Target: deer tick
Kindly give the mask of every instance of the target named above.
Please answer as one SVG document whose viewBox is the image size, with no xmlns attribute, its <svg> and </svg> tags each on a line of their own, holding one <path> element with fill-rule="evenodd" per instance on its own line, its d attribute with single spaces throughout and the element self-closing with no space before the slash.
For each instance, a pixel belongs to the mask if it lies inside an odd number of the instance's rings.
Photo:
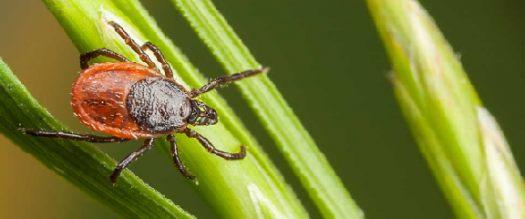
<svg viewBox="0 0 525 219">
<path fill-rule="evenodd" d="M 171 147 L 171 153 L 175 166 L 182 175 L 197 182 L 196 177 L 187 171 L 178 155 L 177 144 L 174 137 L 174 133 L 184 133 L 190 138 L 195 138 L 207 151 L 227 160 L 242 160 L 246 155 L 246 146 L 241 146 L 239 153 L 229 153 L 216 149 L 210 141 L 200 134 L 186 126 L 191 125 L 215 125 L 218 121 L 217 111 L 195 98 L 202 94 L 213 90 L 219 85 L 226 85 L 244 78 L 268 72 L 267 68 L 246 71 L 213 79 L 201 88 L 189 91 L 174 80 L 172 70 L 161 52 L 154 44 L 147 42 L 140 46 L 135 42 L 119 24 L 109 20 L 108 22 L 132 50 L 138 54 L 140 58 L 147 66 L 129 61 L 127 58 L 108 49 L 103 48 L 80 55 L 80 65 L 82 70 L 72 89 L 72 106 L 75 114 L 85 125 L 94 130 L 108 134 L 113 136 L 106 137 L 57 131 L 37 131 L 20 128 L 21 132 L 39 137 L 47 137 L 101 143 L 123 142 L 133 139 L 145 139 L 143 146 L 119 162 L 110 177 L 111 182 L 115 184 L 121 172 L 140 156 L 152 148 L 154 140 L 165 135 Z M 104 56 L 119 61 L 89 65 L 89 61 L 99 56 Z M 151 50 L 158 62 L 162 64 L 163 76 L 152 60 L 144 51 Z"/>
</svg>

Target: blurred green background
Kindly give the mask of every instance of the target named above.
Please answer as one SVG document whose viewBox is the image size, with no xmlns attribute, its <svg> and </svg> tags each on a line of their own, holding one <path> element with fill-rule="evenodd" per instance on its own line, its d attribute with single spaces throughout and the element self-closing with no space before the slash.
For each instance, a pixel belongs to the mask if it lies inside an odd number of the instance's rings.
<svg viewBox="0 0 525 219">
<path fill-rule="evenodd" d="M 355 200 L 369 218 L 452 218 L 452 214 L 416 146 L 399 111 L 386 75 L 390 69 L 384 49 L 369 15 L 364 1 L 357 0 L 299 1 L 273 0 L 259 1 L 248 0 L 244 1 L 215 1 L 216 5 L 260 62 L 272 68 L 270 76 L 323 151 Z M 505 133 L 520 167 L 525 170 L 524 84 L 525 80 L 525 3 L 519 0 L 481 1 L 425 0 L 420 3 L 427 9 L 461 58 L 464 67 L 486 106 L 498 120 Z M 54 18 L 39 0 L 21 1 L 0 0 L 0 55 L 38 100 L 54 115 L 79 132 L 91 132 L 74 117 L 69 103 L 71 85 L 79 73 L 78 52 Z M 0 135 L 0 218 L 116 218 L 112 212 L 54 174 Z M 215 218 L 208 207 L 196 196 L 185 181 L 154 149 L 130 168 L 152 186 L 199 218 Z M 142 1 L 165 32 L 207 77 L 216 77 L 225 73 L 168 0 Z M 269 154 L 298 194 L 313 218 L 321 218 L 269 137 L 234 87 L 220 90 Z M 98 145 L 118 161 L 139 146 L 139 141 L 123 145 Z"/>
</svg>

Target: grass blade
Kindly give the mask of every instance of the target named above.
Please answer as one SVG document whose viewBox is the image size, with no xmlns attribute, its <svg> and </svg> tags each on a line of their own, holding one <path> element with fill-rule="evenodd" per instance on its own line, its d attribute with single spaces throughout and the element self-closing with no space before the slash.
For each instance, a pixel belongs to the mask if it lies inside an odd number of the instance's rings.
<svg viewBox="0 0 525 219">
<path fill-rule="evenodd" d="M 219 149 L 227 151 L 238 151 L 241 144 L 249 145 L 248 155 L 243 161 L 225 161 L 213 155 L 207 153 L 197 141 L 183 136 L 177 138 L 180 148 L 180 154 L 185 164 L 191 172 L 199 177 L 200 184 L 194 187 L 200 194 L 212 207 L 218 215 L 224 218 L 250 218 L 255 216 L 271 218 L 307 218 L 306 212 L 284 180 L 266 156 L 261 152 L 256 143 L 223 100 L 215 93 L 210 93 L 202 98 L 207 104 L 217 109 L 221 120 L 218 125 L 207 127 L 194 127 L 193 129 L 205 136 Z M 138 56 L 130 50 L 106 22 L 110 20 L 118 22 L 139 44 L 150 41 L 160 48 L 176 72 L 175 79 L 186 87 L 199 87 L 206 83 L 202 77 L 184 56 L 164 35 L 137 0 L 118 0 L 112 1 L 100 0 L 86 1 L 44 0 L 47 6 L 64 28 L 81 53 L 104 47 L 122 54 L 132 61 L 139 61 Z M 156 141 L 156 146 L 168 157 L 168 161 L 172 163 L 168 146 L 166 141 Z M 179 174 L 174 168 L 173 174 Z"/>
<path fill-rule="evenodd" d="M 273 138 L 305 188 L 322 213 L 327 218 L 363 218 L 362 212 L 354 202 L 338 177 L 326 159 L 293 112 L 275 86 L 265 75 L 242 83 L 237 84 L 250 105 Z M 188 20 L 194 29 L 223 66 L 229 74 L 248 69 L 260 68 L 260 64 L 255 59 L 209 0 L 171 0 Z"/>
<path fill-rule="evenodd" d="M 399 103 L 422 152 L 454 210 L 458 218 L 525 218 L 525 190 L 521 177 L 505 139 L 495 120 L 483 106 L 456 56 L 433 21 L 417 1 L 411 0 L 392 1 L 386 0 L 368 0 L 368 5 L 388 52 L 395 71 L 392 75 L 392 80 Z"/>
<path fill-rule="evenodd" d="M 44 165 L 82 190 L 92 197 L 109 207 L 118 214 L 127 218 L 195 218 L 167 199 L 129 172 L 125 173 L 125 180 L 120 180 L 117 188 L 113 187 L 108 178 L 116 164 L 115 161 L 92 145 L 87 143 L 55 139 L 37 138 L 25 135 L 16 130 L 21 127 L 32 129 L 57 130 L 69 130 L 54 118 L 31 96 L 27 90 L 13 74 L 7 65 L 0 58 L 0 114 L 0 132 L 28 153 L 37 159 Z"/>
</svg>

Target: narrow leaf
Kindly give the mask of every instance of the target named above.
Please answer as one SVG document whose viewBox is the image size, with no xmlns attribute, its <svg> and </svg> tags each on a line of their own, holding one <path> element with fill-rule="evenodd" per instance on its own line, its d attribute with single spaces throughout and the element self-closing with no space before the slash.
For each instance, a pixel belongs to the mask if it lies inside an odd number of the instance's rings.
<svg viewBox="0 0 525 219">
<path fill-rule="evenodd" d="M 434 22 L 424 9 L 415 0 L 368 0 L 369 7 L 388 52 L 395 71 L 392 75 L 392 80 L 399 103 L 422 152 L 454 210 L 458 218 L 525 218 L 525 188 L 521 177 L 504 137 L 495 120 L 483 106 L 460 63 Z"/>
<path fill-rule="evenodd" d="M 284 181 L 282 177 L 264 154 L 260 152 L 256 143 L 223 100 L 213 91 L 200 99 L 218 110 L 220 120 L 217 125 L 206 127 L 192 127 L 212 142 L 218 149 L 231 152 L 237 152 L 242 144 L 249 145 L 247 157 L 241 161 L 226 161 L 208 152 L 194 139 L 189 139 L 183 134 L 177 136 L 177 141 L 180 147 L 180 152 L 183 162 L 190 171 L 199 178 L 200 185 L 192 185 L 212 207 L 219 216 L 225 218 L 251 218 L 257 215 L 272 218 L 306 218 L 307 214 L 292 191 Z M 176 72 L 175 80 L 188 88 L 201 86 L 206 83 L 190 62 L 184 56 L 163 34 L 154 21 L 137 0 L 118 0 L 112 1 L 100 0 L 86 1 L 44 0 L 47 6 L 64 28 L 81 53 L 105 47 L 123 55 L 129 59 L 140 63 L 138 57 L 124 42 L 106 22 L 114 21 L 121 25 L 139 45 L 149 41 L 158 46 L 164 54 Z M 155 145 L 166 155 L 168 162 L 173 165 L 168 146 L 166 140 L 158 140 Z M 181 175 L 174 168 L 173 174 Z M 180 180 L 188 180 L 181 176 Z"/>
<path fill-rule="evenodd" d="M 22 134 L 17 129 L 22 127 L 37 130 L 58 130 L 69 131 L 69 129 L 55 119 L 31 96 L 27 90 L 13 74 L 7 65 L 0 58 L 0 115 L 0 132 L 26 152 L 30 154 L 48 168 L 108 207 L 121 216 L 128 218 L 195 218 L 177 206 L 129 172 L 124 173 L 126 180 L 120 180 L 118 187 L 114 187 L 108 179 L 116 164 L 115 161 L 92 145 L 87 143 L 56 139 L 38 138 Z"/>
<path fill-rule="evenodd" d="M 327 160 L 270 79 L 266 76 L 262 76 L 236 84 L 272 137 L 303 185 L 325 218 L 363 218 L 362 212 L 354 202 Z M 229 74 L 248 69 L 260 68 L 261 66 L 251 54 L 212 3 L 208 0 L 172 0 L 176 7 L 182 12 L 199 36 L 206 44 Z M 279 72 L 277 70 L 270 72 L 270 76 Z"/>
</svg>

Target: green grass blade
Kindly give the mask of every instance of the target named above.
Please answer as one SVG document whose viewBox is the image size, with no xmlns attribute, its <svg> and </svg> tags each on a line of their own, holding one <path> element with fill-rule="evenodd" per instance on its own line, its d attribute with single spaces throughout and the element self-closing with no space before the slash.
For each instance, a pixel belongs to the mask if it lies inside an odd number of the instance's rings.
<svg viewBox="0 0 525 219">
<path fill-rule="evenodd" d="M 195 218 L 177 206 L 129 172 L 124 173 L 125 179 L 119 181 L 118 187 L 115 188 L 109 180 L 109 176 L 116 165 L 115 161 L 92 145 L 87 143 L 55 139 L 39 138 L 22 134 L 16 130 L 21 127 L 38 130 L 69 130 L 54 118 L 31 96 L 27 90 L 13 74 L 7 65 L 0 58 L 0 115 L 0 132 L 26 152 L 32 155 L 44 165 L 82 190 L 92 197 L 109 207 L 118 214 L 127 218 Z"/>
<path fill-rule="evenodd" d="M 354 202 L 338 177 L 316 145 L 277 89 L 267 76 L 262 76 L 237 84 L 250 105 L 273 138 L 305 188 L 322 213 L 327 218 L 363 218 L 362 212 Z M 216 57 L 222 64 L 229 74 L 248 69 L 252 69 L 261 67 L 224 19 L 209 0 L 171 0 L 188 20 L 194 29 Z"/>
<path fill-rule="evenodd" d="M 220 123 L 214 126 L 193 128 L 214 143 L 216 147 L 222 150 L 236 152 L 241 144 L 249 145 L 248 155 L 243 161 L 226 161 L 206 152 L 196 140 L 187 138 L 183 135 L 177 135 L 181 156 L 186 166 L 191 172 L 199 177 L 200 184 L 194 187 L 221 218 L 250 218 L 258 216 L 268 218 L 308 218 L 307 213 L 277 170 L 258 146 L 223 99 L 214 91 L 200 98 L 211 106 L 217 109 L 220 117 Z M 104 47 L 122 54 L 132 61 L 139 61 L 138 56 L 124 44 L 123 40 L 118 36 L 106 22 L 112 20 L 118 23 L 140 44 L 150 40 L 160 48 L 176 72 L 175 79 L 186 87 L 200 87 L 206 82 L 193 66 L 163 33 L 137 0 L 116 0 L 112 1 L 100 0 L 86 1 L 44 0 L 47 6 L 64 28 L 81 53 Z M 155 145 L 168 157 L 167 161 L 172 162 L 166 141 L 158 140 Z M 180 174 L 174 169 L 173 174 Z"/>
<path fill-rule="evenodd" d="M 392 80 L 399 103 L 423 154 L 454 210 L 458 218 L 525 218 L 525 189 L 521 177 L 505 139 L 495 120 L 483 106 L 456 56 L 433 21 L 417 1 L 411 0 L 392 1 L 388 0 L 368 0 L 368 5 L 388 52 L 395 71 L 392 75 Z"/>
</svg>

